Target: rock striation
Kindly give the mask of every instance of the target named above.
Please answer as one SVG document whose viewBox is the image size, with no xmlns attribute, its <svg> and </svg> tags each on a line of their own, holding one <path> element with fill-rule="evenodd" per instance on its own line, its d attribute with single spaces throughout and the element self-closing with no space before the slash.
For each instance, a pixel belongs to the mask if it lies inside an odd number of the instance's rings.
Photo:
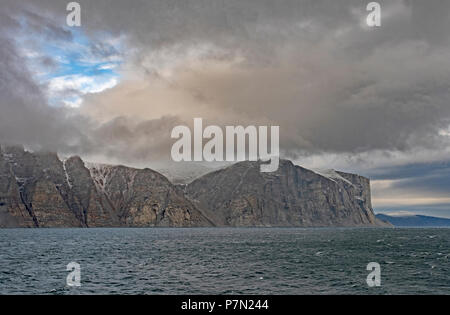
<svg viewBox="0 0 450 315">
<path fill-rule="evenodd" d="M 375 218 L 370 202 L 370 184 L 368 179 L 357 175 L 332 171 L 316 172 L 297 166 L 286 160 L 281 160 L 278 171 L 271 173 L 260 173 L 260 162 L 242 162 L 207 174 L 186 185 L 174 185 L 166 177 L 151 169 L 138 169 L 127 167 L 84 163 L 78 156 L 62 160 L 54 153 L 29 152 L 20 147 L 2 146 L 0 152 L 0 227 L 159 227 L 234 226 L 382 226 L 387 224 Z"/>
</svg>

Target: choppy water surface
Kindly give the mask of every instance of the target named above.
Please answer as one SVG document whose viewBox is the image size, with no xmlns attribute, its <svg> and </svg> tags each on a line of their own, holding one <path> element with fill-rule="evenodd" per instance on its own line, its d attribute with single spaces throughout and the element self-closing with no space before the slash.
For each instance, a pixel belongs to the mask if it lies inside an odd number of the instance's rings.
<svg viewBox="0 0 450 315">
<path fill-rule="evenodd" d="M 0 230 L 0 294 L 223 294 L 450 294 L 450 229 L 312 229 L 268 228 L 208 228 L 188 229 L 151 228 L 147 229 L 8 229 Z M 81 265 L 81 288 L 66 287 L 66 265 L 73 261 Z M 369 262 L 378 262 L 381 267 L 381 287 L 369 288 L 366 283 L 367 272 L 366 267 Z"/>
</svg>

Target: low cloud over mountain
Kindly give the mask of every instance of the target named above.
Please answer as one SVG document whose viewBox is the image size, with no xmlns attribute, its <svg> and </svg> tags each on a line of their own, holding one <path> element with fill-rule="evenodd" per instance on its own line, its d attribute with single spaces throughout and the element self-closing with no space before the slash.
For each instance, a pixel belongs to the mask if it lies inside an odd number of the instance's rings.
<svg viewBox="0 0 450 315">
<path fill-rule="evenodd" d="M 167 1 L 139 1 L 132 5 L 122 1 L 104 0 L 94 1 L 80 0 L 82 27 L 76 28 L 66 26 L 66 3 L 54 0 L 20 1 L 4 0 L 0 16 L 0 143 L 23 144 L 32 149 L 44 148 L 64 155 L 77 154 L 92 160 L 143 166 L 169 161 L 171 144 L 170 131 L 175 125 L 189 124 L 195 116 L 217 125 L 280 125 L 280 150 L 284 156 L 295 160 L 306 166 L 336 168 L 372 174 L 382 174 L 386 168 L 420 165 L 431 170 L 438 164 L 448 161 L 450 134 L 450 67 L 449 4 L 444 1 L 380 1 L 382 9 L 382 26 L 374 29 L 367 27 L 365 3 L 356 0 L 342 1 Z M 413 175 L 417 180 L 396 182 L 389 189 L 405 195 L 419 192 L 421 201 L 444 196 L 435 189 L 437 181 L 427 175 Z M 379 196 L 390 180 L 399 180 L 385 175 L 377 176 Z M 450 191 L 446 181 L 438 190 Z M 423 182 L 420 191 L 413 182 Z M 397 204 L 392 199 L 386 206 Z"/>
</svg>

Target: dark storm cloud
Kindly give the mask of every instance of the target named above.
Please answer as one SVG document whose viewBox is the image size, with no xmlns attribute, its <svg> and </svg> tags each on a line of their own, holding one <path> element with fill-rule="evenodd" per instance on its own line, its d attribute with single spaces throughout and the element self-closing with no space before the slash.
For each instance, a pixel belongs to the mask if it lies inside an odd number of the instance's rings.
<svg viewBox="0 0 450 315">
<path fill-rule="evenodd" d="M 0 144 L 22 144 L 32 149 L 57 151 L 63 153 L 90 154 L 95 155 L 100 153 L 106 156 L 112 155 L 115 159 L 135 163 L 151 159 L 161 159 L 161 153 L 170 152 L 170 146 L 166 140 L 170 135 L 169 131 L 174 126 L 182 123 L 174 118 L 166 117 L 156 120 L 139 123 L 122 118 L 118 118 L 103 124 L 98 124 L 87 117 L 79 115 L 76 110 L 64 108 L 56 108 L 48 105 L 39 85 L 34 82 L 14 44 L 9 38 L 0 35 Z M 164 158 L 168 158 L 167 153 Z"/>
<path fill-rule="evenodd" d="M 165 117 L 160 120 L 148 121 L 143 123 L 129 122 L 124 119 L 116 119 L 104 124 L 100 124 L 85 116 L 81 115 L 74 109 L 49 106 L 42 86 L 35 82 L 33 74 L 27 67 L 24 57 L 20 51 L 20 43 L 14 40 L 21 28 L 20 15 L 5 15 L 6 10 L 0 13 L 0 144 L 13 145 L 20 144 L 34 150 L 46 150 L 55 151 L 65 154 L 112 154 L 118 160 L 127 160 L 133 163 L 152 158 L 160 158 L 159 153 L 164 150 L 159 147 L 164 145 L 158 142 L 167 137 L 169 127 L 163 124 L 179 124 L 174 119 Z M 45 37 L 60 40 L 71 40 L 72 36 L 66 36 L 66 32 L 55 27 L 49 27 L 53 22 L 45 22 L 47 26 L 39 28 L 39 34 L 45 33 Z M 58 65 L 51 57 L 44 56 L 39 58 L 40 63 L 47 68 L 52 69 Z M 23 11 L 16 11 L 32 17 L 27 22 L 33 24 L 46 20 L 42 17 Z M 107 51 L 101 44 L 93 47 L 96 55 L 110 55 L 115 52 Z M 71 95 L 70 90 L 65 90 L 66 95 Z M 130 150 L 135 143 L 136 150 Z M 166 152 L 170 152 L 168 148 L 164 148 Z M 152 153 L 152 148 L 158 149 Z M 8 13 L 15 12 L 11 9 Z M 76 90 L 72 94 L 78 94 Z"/>
<path fill-rule="evenodd" d="M 384 168 L 370 171 L 373 174 L 377 174 L 370 177 L 374 180 L 382 179 L 383 180 L 394 180 L 393 184 L 388 187 L 394 192 L 403 191 L 407 191 L 443 197 L 450 197 L 450 162 L 445 162 L 426 164 L 416 164 L 403 166 Z"/>
<path fill-rule="evenodd" d="M 151 52 L 177 44 L 185 48 L 204 42 L 212 43 L 220 49 L 234 53 L 245 58 L 235 70 L 220 76 L 206 72 L 173 79 L 176 85 L 183 87 L 206 100 L 215 100 L 207 105 L 221 112 L 240 111 L 232 120 L 242 120 L 242 115 L 254 118 L 245 122 L 257 124 L 267 118 L 274 124 L 278 124 L 287 131 L 281 134 L 285 151 L 296 152 L 359 152 L 377 149 L 394 150 L 407 150 L 415 146 L 438 147 L 447 139 L 439 136 L 437 131 L 448 126 L 450 117 L 450 55 L 448 30 L 450 9 L 446 1 L 382 1 L 382 27 L 373 31 L 361 26 L 366 17 L 365 2 L 357 1 L 196 1 L 138 1 L 132 6 L 122 1 L 79 2 L 86 13 L 84 24 L 88 31 L 101 30 L 128 36 L 132 45 L 140 49 L 141 59 Z M 214 60 L 215 54 L 206 57 Z"/>
<path fill-rule="evenodd" d="M 430 175 L 439 175 L 439 177 L 448 177 L 450 181 L 450 161 L 441 161 L 443 162 L 431 163 L 422 163 L 410 164 L 401 166 L 389 167 L 382 167 L 368 171 L 366 175 L 375 180 L 382 179 L 390 180 L 395 179 L 410 179 L 419 178 Z"/>
<path fill-rule="evenodd" d="M 80 133 L 80 127 L 78 117 L 70 117 L 70 113 L 62 109 L 51 108 L 47 105 L 46 100 L 38 85 L 31 79 L 31 75 L 25 66 L 14 44 L 10 39 L 0 35 L 0 110 L 0 143 L 23 144 L 38 147 L 43 147 L 54 150 L 66 149 L 73 145 L 82 145 L 86 138 Z"/>
<path fill-rule="evenodd" d="M 182 0 L 142 1 L 80 0 L 82 11 L 82 31 L 91 36 L 102 34 L 126 37 L 126 49 L 136 68 L 145 71 L 148 80 L 167 80 L 169 92 L 186 92 L 186 104 L 183 113 L 169 110 L 161 115 L 181 116 L 176 121 L 189 121 L 195 116 L 202 116 L 217 124 L 279 124 L 281 129 L 281 148 L 291 157 L 311 154 L 346 153 L 352 154 L 377 150 L 386 151 L 437 150 L 449 144 L 449 136 L 439 135 L 439 131 L 447 128 L 450 122 L 450 66 L 449 5 L 447 1 L 380 1 L 382 8 L 382 27 L 370 30 L 364 24 L 366 18 L 365 1 L 230 0 L 224 1 Z M 92 125 L 91 119 L 101 119 L 102 109 L 99 105 L 108 93 L 99 93 L 86 105 L 99 108 L 97 116 L 88 118 L 66 119 L 65 111 L 47 108 L 37 85 L 30 81 L 27 69 L 8 65 L 8 76 L 17 76 L 17 84 L 26 86 L 27 93 L 22 93 L 23 107 L 14 105 L 15 110 L 24 109 L 23 115 L 12 115 L 12 105 L 2 105 L 2 116 L 8 116 L 9 128 L 42 115 L 67 126 L 68 131 L 60 133 L 53 124 L 44 132 L 61 134 L 64 141 L 37 140 L 42 133 L 42 139 L 54 139 L 38 128 L 34 132 L 35 121 L 21 132 L 3 133 L 5 140 L 23 133 L 28 143 L 36 141 L 66 150 L 64 144 L 73 143 L 74 150 L 108 155 L 115 154 L 126 160 L 124 142 L 134 143 L 126 153 L 131 159 L 162 155 L 167 152 L 171 139 L 162 137 L 167 143 L 144 141 L 147 134 L 137 127 L 131 117 L 104 121 L 105 126 Z M 36 33 L 61 40 L 71 41 L 70 34 L 63 27 L 66 16 L 66 2 L 53 0 L 9 1 L 10 11 L 24 17 Z M 126 101 L 137 93 L 130 87 L 106 102 L 105 109 L 112 108 L 115 101 L 121 109 L 114 112 L 119 118 L 129 115 L 132 105 Z M 189 52 L 205 44 L 213 47 L 197 59 L 206 63 L 192 66 L 183 62 Z M 162 68 L 164 61 L 180 60 L 182 66 L 174 68 L 175 75 L 167 79 Z M 147 93 L 142 93 L 143 101 L 151 100 L 154 112 L 170 106 L 161 102 L 157 107 L 151 85 Z M 92 47 L 94 54 L 116 54 L 99 44 Z M 6 43 L 0 54 L 15 53 L 12 42 Z M 168 127 L 163 119 L 151 117 L 148 123 Z M 226 69 L 210 67 L 208 62 L 231 64 Z M 144 121 L 149 110 L 133 113 Z M 149 61 L 153 55 L 162 56 L 154 62 Z M 20 64 L 20 60 L 11 60 L 7 63 Z M 19 23 L 10 19 L 8 24 Z"/>
<path fill-rule="evenodd" d="M 7 144 L 22 144 L 37 148 L 45 148 L 53 150 L 64 150 L 73 146 L 79 146 L 84 144 L 86 139 L 79 130 L 82 125 L 76 115 L 71 115 L 63 109 L 50 108 L 40 86 L 35 81 L 18 49 L 15 37 L 19 32 L 21 27 L 20 18 L 16 6 L 3 8 L 0 14 L 0 109 L 0 143 Z M 45 35 L 60 37 L 62 33 L 55 27 L 46 28 Z M 24 12 L 30 19 L 37 23 L 39 19 L 36 15 Z M 44 63 L 52 62 L 44 59 Z"/>
</svg>

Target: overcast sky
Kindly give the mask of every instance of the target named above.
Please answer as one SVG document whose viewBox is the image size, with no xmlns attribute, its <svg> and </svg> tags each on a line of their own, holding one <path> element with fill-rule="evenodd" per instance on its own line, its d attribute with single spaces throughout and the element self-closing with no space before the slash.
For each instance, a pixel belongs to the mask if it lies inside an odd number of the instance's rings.
<svg viewBox="0 0 450 315">
<path fill-rule="evenodd" d="M 68 27 L 66 21 L 68 0 L 0 0 L 0 143 L 21 143 L 30 148 L 56 151 L 63 155 L 79 154 L 85 159 L 143 167 L 170 160 L 171 128 L 180 124 L 192 124 L 193 117 L 202 117 L 209 125 L 279 125 L 282 156 L 306 167 L 335 169 L 359 173 L 372 178 L 373 200 L 376 211 L 408 211 L 450 217 L 450 2 L 443 0 L 381 1 L 381 27 L 369 28 L 366 23 L 368 1 L 198 0 L 77 1 L 81 4 L 81 27 Z"/>
</svg>

